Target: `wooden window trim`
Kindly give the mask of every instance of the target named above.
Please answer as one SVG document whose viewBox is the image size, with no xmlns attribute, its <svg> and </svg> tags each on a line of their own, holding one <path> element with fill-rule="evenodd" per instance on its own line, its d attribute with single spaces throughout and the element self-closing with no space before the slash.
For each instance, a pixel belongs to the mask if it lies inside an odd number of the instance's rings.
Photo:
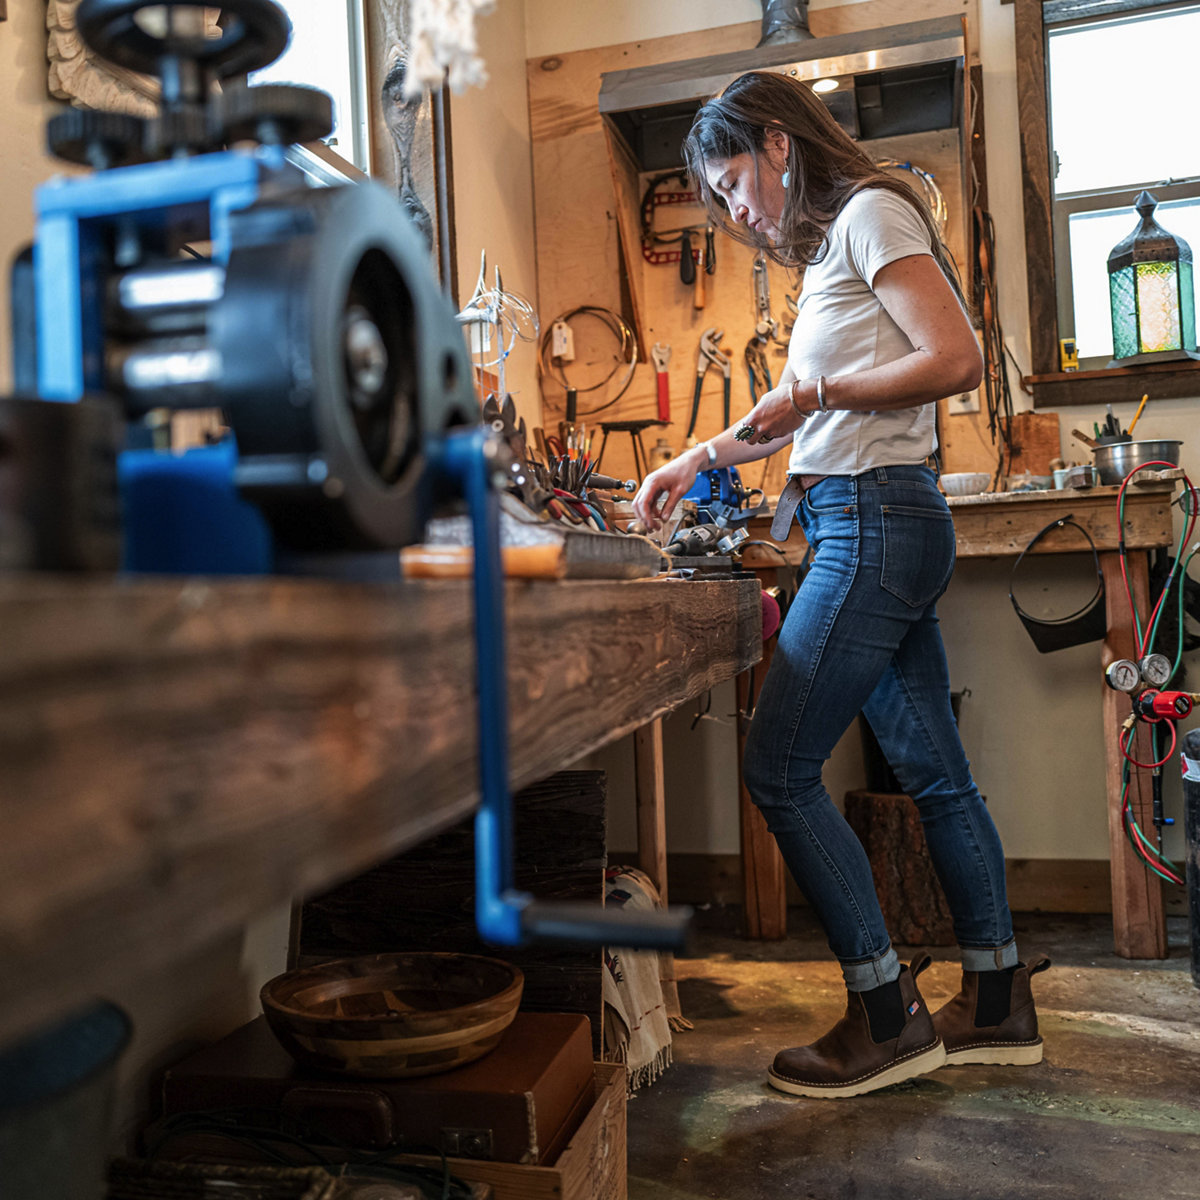
<svg viewBox="0 0 1200 1200">
<path fill-rule="evenodd" d="M 1032 372 L 1023 382 L 1032 390 L 1035 410 L 1073 405 L 1136 401 L 1145 393 L 1153 399 L 1200 396 L 1200 362 L 1190 362 L 1064 373 L 1059 370 L 1057 298 L 1053 270 L 1052 196 L 1048 120 L 1043 0 L 1014 0 L 1015 44 Z"/>
</svg>

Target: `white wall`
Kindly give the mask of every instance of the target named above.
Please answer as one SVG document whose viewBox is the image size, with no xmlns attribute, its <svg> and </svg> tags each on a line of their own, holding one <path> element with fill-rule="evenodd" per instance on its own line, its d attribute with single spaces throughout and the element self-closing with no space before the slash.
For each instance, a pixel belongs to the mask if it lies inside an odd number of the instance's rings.
<svg viewBox="0 0 1200 1200">
<path fill-rule="evenodd" d="M 516 0 L 503 0 L 491 14 L 478 18 L 477 37 L 490 80 L 483 86 L 452 97 L 450 107 L 453 136 L 453 166 L 460 303 L 466 303 L 474 288 L 479 273 L 481 251 L 487 251 L 487 284 L 493 285 L 495 267 L 500 267 L 504 289 L 521 293 L 536 306 L 536 269 L 529 117 L 525 77 L 526 35 L 523 6 Z M 536 345 L 518 341 L 506 363 L 506 385 L 529 426 L 540 424 L 540 396 L 537 386 Z"/>
<path fill-rule="evenodd" d="M 1006 598 L 1011 560 L 962 562 L 940 607 L 953 689 L 971 689 L 960 719 L 964 744 L 1003 837 L 1009 858 L 1108 859 L 1099 644 L 1044 656 L 1037 653 Z M 979 0 L 979 41 L 985 102 L 989 204 L 995 226 L 1000 318 L 1013 353 L 1024 372 L 1030 371 L 1027 292 L 1012 7 L 997 0 Z M 529 55 L 542 56 L 757 19 L 762 9 L 754 0 L 662 0 L 652 5 L 623 0 L 604 6 L 526 0 Z M 678 759 L 678 774 L 668 776 L 668 842 L 670 849 L 729 854 L 738 850 L 735 763 L 708 740 L 732 736 L 707 724 L 693 733 L 677 718 L 669 735 L 706 765 L 703 772 L 688 772 L 685 748 L 668 748 Z M 1139 435 L 1184 437 L 1183 465 L 1200 480 L 1200 423 L 1195 400 L 1163 400 L 1149 404 L 1138 427 Z M 855 730 L 850 730 L 826 772 L 826 783 L 835 798 L 864 783 Z M 1081 406 L 1061 410 L 1065 455 L 1082 459 L 1068 431 L 1104 418 L 1102 407 Z M 622 786 L 631 753 L 623 745 L 593 760 L 611 772 L 613 795 L 627 798 L 632 785 Z M 632 808 L 613 807 L 609 842 L 622 849 L 637 842 Z M 1165 772 L 1168 811 L 1179 815 L 1180 787 L 1176 771 Z M 923 6 L 916 0 L 896 20 L 920 20 Z M 1020 392 L 1013 372 L 1016 409 L 1031 408 L 1031 399 Z M 1133 418 L 1133 404 L 1114 407 L 1124 425 Z M 721 713 L 732 710 L 731 690 L 713 705 Z M 1182 853 L 1178 829 L 1168 839 L 1168 852 Z M 1060 586 L 1065 588 L 1078 565 L 1065 564 Z M 809 12 L 835 5 L 814 0 Z"/>
</svg>

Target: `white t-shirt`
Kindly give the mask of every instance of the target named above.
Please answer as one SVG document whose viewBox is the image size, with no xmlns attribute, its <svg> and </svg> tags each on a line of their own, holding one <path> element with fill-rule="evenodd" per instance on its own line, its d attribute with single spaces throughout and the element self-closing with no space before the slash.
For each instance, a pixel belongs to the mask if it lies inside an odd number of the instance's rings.
<svg viewBox="0 0 1200 1200">
<path fill-rule="evenodd" d="M 916 254 L 932 255 L 928 230 L 911 203 L 887 189 L 869 188 L 855 194 L 839 212 L 828 231 L 828 250 L 822 260 L 807 266 L 789 350 L 789 362 L 798 379 L 847 375 L 891 362 L 912 352 L 914 347 L 871 290 L 876 273 L 889 263 Z M 788 467 L 791 474 L 854 475 L 879 466 L 923 463 L 936 447 L 935 404 L 892 410 L 815 412 L 796 430 Z"/>
</svg>

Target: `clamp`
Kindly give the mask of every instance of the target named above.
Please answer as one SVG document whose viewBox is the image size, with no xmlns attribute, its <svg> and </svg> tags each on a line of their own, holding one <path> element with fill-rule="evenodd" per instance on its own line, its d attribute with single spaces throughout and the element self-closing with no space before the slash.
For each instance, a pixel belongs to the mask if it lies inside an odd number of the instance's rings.
<svg viewBox="0 0 1200 1200">
<path fill-rule="evenodd" d="M 698 415 L 700 398 L 705 375 L 710 367 L 717 367 L 723 373 L 723 429 L 730 425 L 731 403 L 731 368 L 728 352 L 721 349 L 719 343 L 723 336 L 723 329 L 711 327 L 702 333 L 697 355 L 696 380 L 690 419 L 686 435 L 689 440 L 693 438 Z"/>
<path fill-rule="evenodd" d="M 657 413 L 659 421 L 666 423 L 670 423 L 669 398 L 669 383 L 668 368 L 671 352 L 670 345 L 657 341 L 652 348 L 651 355 L 655 367 L 657 384 Z"/>
</svg>

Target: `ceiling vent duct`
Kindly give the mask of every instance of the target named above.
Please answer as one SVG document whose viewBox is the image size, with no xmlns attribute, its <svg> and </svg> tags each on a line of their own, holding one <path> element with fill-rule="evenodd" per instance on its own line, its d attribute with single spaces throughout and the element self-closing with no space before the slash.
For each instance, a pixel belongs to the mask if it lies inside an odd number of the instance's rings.
<svg viewBox="0 0 1200 1200">
<path fill-rule="evenodd" d="M 758 46 L 772 45 L 812 39 L 807 16 L 808 0 L 762 0 L 762 31 Z"/>
<path fill-rule="evenodd" d="M 603 74 L 598 107 L 603 118 L 627 145 L 640 171 L 670 170 L 683 166 L 681 146 L 699 106 L 749 69 L 780 71 L 812 84 L 827 79 L 837 85 L 817 92 L 840 124 L 855 139 L 871 140 L 955 127 L 961 123 L 966 38 L 960 17 L 946 17 L 842 35 L 794 40 L 799 25 L 791 25 L 792 39 L 719 55 Z M 805 4 L 774 5 L 764 4 L 764 37 L 776 7 L 804 19 Z"/>
</svg>

